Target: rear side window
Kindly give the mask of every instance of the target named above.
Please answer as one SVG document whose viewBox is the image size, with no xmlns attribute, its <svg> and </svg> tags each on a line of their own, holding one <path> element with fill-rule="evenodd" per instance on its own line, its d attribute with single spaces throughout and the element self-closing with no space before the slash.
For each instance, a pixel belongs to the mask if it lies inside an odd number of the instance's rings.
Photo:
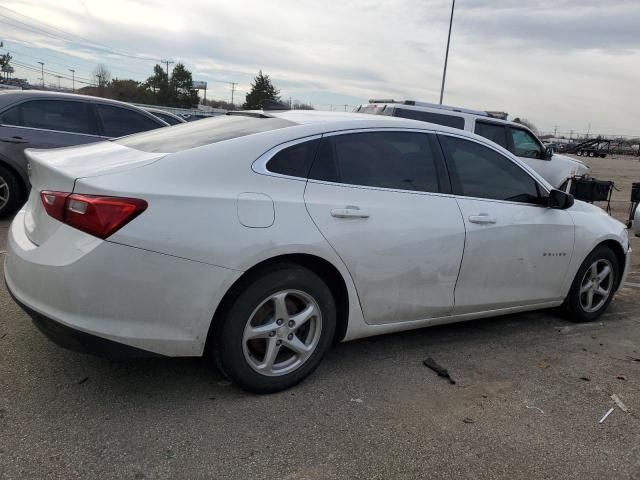
<svg viewBox="0 0 640 480">
<path fill-rule="evenodd" d="M 471 197 L 529 203 L 539 203 L 539 193 L 537 184 L 533 178 L 519 166 L 506 157 L 489 148 L 474 142 L 454 137 L 441 135 L 440 139 L 447 154 L 449 169 L 455 194 Z"/>
<path fill-rule="evenodd" d="M 159 118 L 164 121 L 170 125 L 175 125 L 180 123 L 184 123 L 174 117 L 170 115 L 158 112 L 152 112 L 153 115 Z"/>
<path fill-rule="evenodd" d="M 284 149 L 277 153 L 274 157 L 270 159 L 267 165 L 267 169 L 271 172 L 296 177 L 307 178 L 319 144 L 321 139 L 316 139 L 294 145 Z"/>
<path fill-rule="evenodd" d="M 34 100 L 19 104 L 3 114 L 2 119 L 3 124 L 73 133 L 96 134 L 86 103 L 81 102 L 58 100 Z"/>
<path fill-rule="evenodd" d="M 436 124 L 464 130 L 464 118 L 456 116 L 408 109 L 402 108 L 395 108 L 394 112 L 394 116 L 404 118 L 417 120 Z"/>
<path fill-rule="evenodd" d="M 475 133 L 490 140 L 506 149 L 508 144 L 507 143 L 506 129 L 504 125 L 486 122 L 478 121 L 477 120 L 475 128 Z"/>
<path fill-rule="evenodd" d="M 430 192 L 439 192 L 438 173 L 436 159 L 427 134 L 408 132 L 372 132 L 330 136 L 323 139 L 309 177 L 315 179 L 353 185 Z"/>
<path fill-rule="evenodd" d="M 115 138 L 135 133 L 142 132 L 161 127 L 162 125 L 139 113 L 129 109 L 109 105 L 97 104 L 96 107 L 102 123 L 102 134 L 108 137 Z"/>
<path fill-rule="evenodd" d="M 142 151 L 172 153 L 194 148 L 205 145 L 253 134 L 296 125 L 294 122 L 274 117 L 263 118 L 251 116 L 237 115 L 223 115 L 215 117 L 208 118 L 189 123 L 184 123 L 177 125 L 170 129 L 158 129 L 116 140 L 119 144 Z"/>
</svg>

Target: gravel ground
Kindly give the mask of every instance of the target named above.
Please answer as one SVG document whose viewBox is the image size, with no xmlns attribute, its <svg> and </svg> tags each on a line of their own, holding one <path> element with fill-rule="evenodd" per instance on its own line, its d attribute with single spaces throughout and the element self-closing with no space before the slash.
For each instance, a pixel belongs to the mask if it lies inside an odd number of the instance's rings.
<svg viewBox="0 0 640 480">
<path fill-rule="evenodd" d="M 640 288 L 624 287 L 599 323 L 571 324 L 549 311 L 508 316 L 367 339 L 335 346 L 314 376 L 292 390 L 269 396 L 251 396 L 230 385 L 203 361 L 195 359 L 156 359 L 114 362 L 63 350 L 45 339 L 9 297 L 0 278 L 0 478 L 101 479 L 208 478 L 266 479 L 394 478 L 640 479 Z M 593 159 L 595 176 L 614 179 L 623 190 L 614 195 L 614 215 L 625 218 L 631 180 L 640 181 L 640 161 L 627 158 Z M 457 383 L 452 385 L 421 364 L 429 355 L 448 369 Z M 617 394 L 629 409 L 628 414 L 617 408 L 602 425 L 598 420 L 615 404 L 610 395 Z M 636 254 L 630 282 L 640 282 L 640 254 Z M 0 222 L 0 251 L 5 249 L 7 222 Z M 640 252 L 640 239 L 632 240 L 636 252 Z"/>
</svg>

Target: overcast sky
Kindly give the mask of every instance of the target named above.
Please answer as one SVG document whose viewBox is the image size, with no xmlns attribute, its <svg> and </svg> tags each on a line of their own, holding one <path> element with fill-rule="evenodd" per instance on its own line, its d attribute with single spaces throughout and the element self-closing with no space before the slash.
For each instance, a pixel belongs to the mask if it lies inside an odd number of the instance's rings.
<svg viewBox="0 0 640 480">
<path fill-rule="evenodd" d="M 375 97 L 438 102 L 451 0 L 258 0 L 208 1 L 190 0 L 6 0 L 0 7 L 0 38 L 18 63 L 38 67 L 41 60 L 47 69 L 68 75 L 71 67 L 78 77 L 89 78 L 97 62 L 107 64 L 114 77 L 142 80 L 150 75 L 157 58 L 181 61 L 194 73 L 194 79 L 209 81 L 208 98 L 230 99 L 230 86 L 223 82 L 237 82 L 241 100 L 259 68 L 270 75 L 284 97 L 292 97 L 326 109 L 332 104 L 354 105 Z M 640 0 L 457 0 L 445 97 L 446 104 L 472 108 L 500 110 L 530 119 L 543 130 L 574 131 L 597 133 L 640 135 Z M 16 73 L 34 80 L 40 75 L 20 67 Z M 47 83 L 58 80 L 47 74 Z M 60 84 L 71 85 L 63 77 Z"/>
</svg>

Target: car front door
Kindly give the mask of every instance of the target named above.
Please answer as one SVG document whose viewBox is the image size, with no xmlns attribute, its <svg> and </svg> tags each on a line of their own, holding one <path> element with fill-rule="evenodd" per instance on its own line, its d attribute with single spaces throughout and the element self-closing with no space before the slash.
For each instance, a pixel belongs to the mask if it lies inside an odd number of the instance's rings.
<svg viewBox="0 0 640 480">
<path fill-rule="evenodd" d="M 435 136 L 419 131 L 387 130 L 333 134 L 323 137 L 310 173 L 304 196 L 309 214 L 325 238 L 345 263 L 354 281 L 367 324 L 380 324 L 424 319 L 444 316 L 452 310 L 454 289 L 464 247 L 464 224 L 454 196 L 447 195 L 449 186 L 441 153 Z"/>
<path fill-rule="evenodd" d="M 489 146 L 469 139 L 448 135 L 438 135 L 444 150 L 453 190 L 462 213 L 466 229 L 465 251 L 455 291 L 455 314 L 460 314 L 544 303 L 558 300 L 573 251 L 574 237 L 574 225 L 567 211 L 546 208 L 546 190 L 527 172 L 515 162 Z"/>
</svg>

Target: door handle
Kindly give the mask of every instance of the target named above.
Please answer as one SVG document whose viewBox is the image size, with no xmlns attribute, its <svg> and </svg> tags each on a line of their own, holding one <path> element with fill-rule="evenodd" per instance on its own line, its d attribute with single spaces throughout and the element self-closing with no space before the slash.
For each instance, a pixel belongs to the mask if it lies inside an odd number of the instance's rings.
<svg viewBox="0 0 640 480">
<path fill-rule="evenodd" d="M 479 213 L 481 214 L 473 215 L 469 216 L 469 221 L 473 223 L 480 224 L 494 224 L 497 222 L 496 218 L 488 215 L 489 214 L 483 213 Z"/>
<path fill-rule="evenodd" d="M 338 218 L 360 218 L 364 219 L 369 218 L 369 214 L 366 210 L 362 210 L 358 207 L 354 206 L 348 206 L 344 208 L 336 209 L 331 210 L 331 216 Z"/>
<path fill-rule="evenodd" d="M 27 140 L 23 139 L 22 137 L 14 136 L 15 137 L 5 138 L 0 138 L 0 141 L 7 143 L 12 143 L 16 144 L 27 143 Z"/>
</svg>

